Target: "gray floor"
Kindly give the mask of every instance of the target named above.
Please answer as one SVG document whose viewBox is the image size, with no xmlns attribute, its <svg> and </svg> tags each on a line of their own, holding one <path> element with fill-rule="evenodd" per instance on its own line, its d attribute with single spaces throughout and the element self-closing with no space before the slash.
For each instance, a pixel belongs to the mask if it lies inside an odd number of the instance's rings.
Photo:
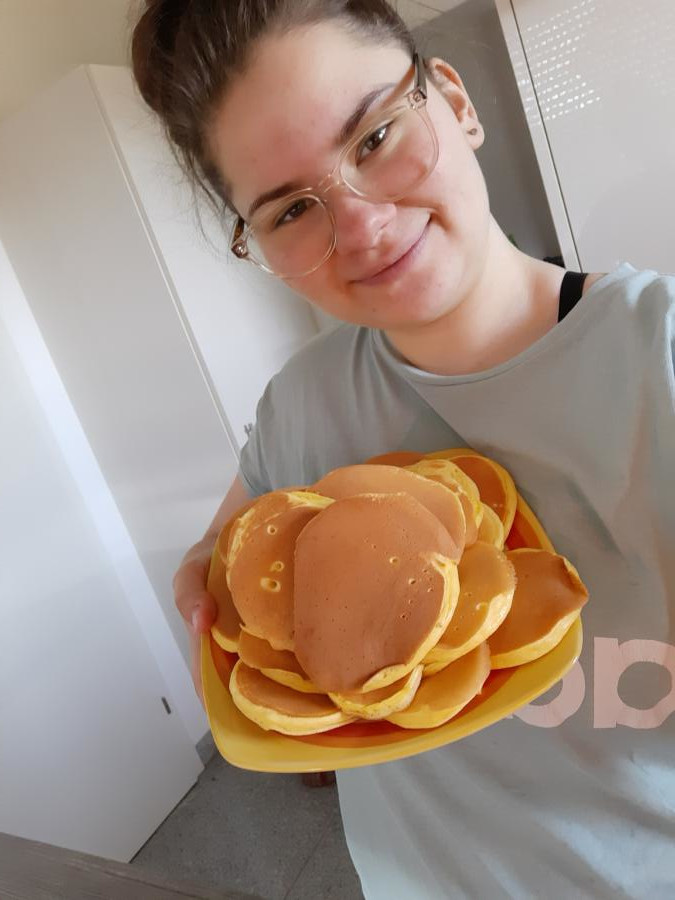
<svg viewBox="0 0 675 900">
<path fill-rule="evenodd" d="M 362 892 L 346 846 L 335 787 L 310 788 L 303 785 L 299 775 L 272 775 L 248 772 L 232 767 L 221 758 L 209 740 L 200 745 L 202 760 L 209 759 L 199 781 L 135 857 L 133 863 L 169 879 L 184 880 L 210 888 L 245 892 L 270 900 L 362 900 Z"/>
</svg>

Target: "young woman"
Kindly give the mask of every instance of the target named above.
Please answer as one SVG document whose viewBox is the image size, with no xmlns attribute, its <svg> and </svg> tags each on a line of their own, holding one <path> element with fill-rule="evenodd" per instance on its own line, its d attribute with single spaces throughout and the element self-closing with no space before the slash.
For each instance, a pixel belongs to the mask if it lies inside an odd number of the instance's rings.
<svg viewBox="0 0 675 900">
<path fill-rule="evenodd" d="M 214 603 L 205 590 L 205 572 L 218 528 L 247 497 L 291 484 L 310 484 L 329 469 L 397 449 L 428 451 L 466 443 L 502 461 L 525 491 L 558 549 L 576 564 L 590 590 L 582 663 L 544 703 L 453 745 L 396 763 L 337 774 L 347 841 L 367 898 L 672 897 L 675 893 L 675 692 L 667 676 L 675 677 L 675 378 L 673 370 L 675 279 L 623 266 L 582 279 L 518 252 L 493 220 L 475 151 L 485 139 L 480 120 L 457 73 L 442 59 L 419 60 L 407 29 L 384 0 L 160 0 L 149 4 L 134 33 L 133 64 L 142 95 L 159 114 L 185 167 L 236 220 L 231 249 L 247 264 L 258 263 L 345 324 L 311 342 L 271 381 L 258 407 L 257 425 L 242 455 L 240 474 L 202 540 L 189 551 L 175 577 L 176 602 L 189 627 L 194 649 L 214 617 Z"/>
</svg>

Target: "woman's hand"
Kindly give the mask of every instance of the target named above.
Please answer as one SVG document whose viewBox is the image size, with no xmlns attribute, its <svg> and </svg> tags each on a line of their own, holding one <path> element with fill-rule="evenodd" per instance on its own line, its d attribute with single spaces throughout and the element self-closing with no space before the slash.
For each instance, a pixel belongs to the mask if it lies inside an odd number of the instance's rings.
<svg viewBox="0 0 675 900">
<path fill-rule="evenodd" d="M 201 636 L 208 632 L 217 615 L 217 605 L 215 600 L 206 588 L 211 555 L 216 541 L 222 528 L 229 520 L 250 498 L 241 480 L 236 478 L 203 538 L 187 551 L 173 579 L 175 603 L 185 622 L 190 642 L 190 666 L 195 689 L 200 700 L 204 704 L 201 676 Z"/>
<path fill-rule="evenodd" d="M 174 576 L 173 583 L 175 602 L 185 622 L 189 638 L 191 675 L 199 699 L 204 705 L 201 677 L 200 655 L 201 649 L 201 635 L 208 632 L 217 615 L 216 600 L 205 590 L 211 554 L 218 532 L 207 535 L 187 552 Z"/>
</svg>

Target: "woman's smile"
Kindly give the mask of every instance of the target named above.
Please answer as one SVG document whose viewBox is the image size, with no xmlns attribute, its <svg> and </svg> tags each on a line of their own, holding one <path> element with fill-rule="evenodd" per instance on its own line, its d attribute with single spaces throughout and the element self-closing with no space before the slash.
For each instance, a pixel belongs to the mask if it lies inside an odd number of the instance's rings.
<svg viewBox="0 0 675 900">
<path fill-rule="evenodd" d="M 392 262 L 386 262 L 375 269 L 374 273 L 363 278 L 353 279 L 353 283 L 363 286 L 370 287 L 380 286 L 392 283 L 405 274 L 414 266 L 421 254 L 425 244 L 429 226 L 428 219 L 422 231 L 414 240 L 412 244 L 404 245 L 391 254 Z"/>
</svg>

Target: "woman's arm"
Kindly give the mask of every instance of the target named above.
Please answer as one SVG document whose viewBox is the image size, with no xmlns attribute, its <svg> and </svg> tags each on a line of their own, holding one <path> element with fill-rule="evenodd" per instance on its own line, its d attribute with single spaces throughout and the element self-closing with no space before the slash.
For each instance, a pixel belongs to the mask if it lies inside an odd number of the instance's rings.
<svg viewBox="0 0 675 900">
<path fill-rule="evenodd" d="M 200 668 L 200 649 L 201 635 L 208 632 L 217 614 L 216 602 L 206 589 L 206 584 L 211 556 L 218 534 L 229 518 L 250 499 L 242 480 L 237 476 L 202 538 L 188 550 L 173 578 L 173 584 L 175 603 L 185 622 L 190 642 L 191 672 L 197 694 L 203 703 Z"/>
</svg>

